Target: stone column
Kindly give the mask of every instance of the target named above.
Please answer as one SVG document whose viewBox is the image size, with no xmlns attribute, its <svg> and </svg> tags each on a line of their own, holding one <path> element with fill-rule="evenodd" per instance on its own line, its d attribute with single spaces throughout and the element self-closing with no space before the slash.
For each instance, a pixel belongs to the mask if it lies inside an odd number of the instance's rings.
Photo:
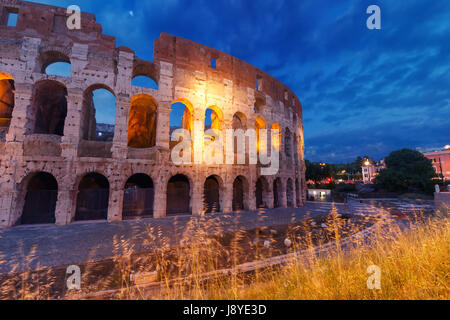
<svg viewBox="0 0 450 320">
<path fill-rule="evenodd" d="M 15 191 L 8 188 L 6 190 L 2 184 L 2 191 L 0 195 L 0 228 L 5 227 L 10 227 L 14 225 L 15 221 L 14 212 L 13 208 L 15 207 L 14 202 L 16 198 L 15 195 Z"/>
<path fill-rule="evenodd" d="M 201 181 L 193 181 L 193 186 L 191 194 L 191 201 L 192 215 L 196 215 L 198 216 L 203 214 L 203 182 Z"/>
<path fill-rule="evenodd" d="M 27 133 L 31 132 L 34 123 L 31 117 L 31 111 L 33 87 L 31 84 L 19 83 L 15 83 L 15 105 L 13 109 L 11 122 L 8 133 L 6 136 L 6 142 L 10 143 L 10 148 L 14 145 L 18 145 L 18 147 L 15 151 L 13 155 L 17 156 L 23 154 L 22 146 L 22 142 L 23 142 Z"/>
<path fill-rule="evenodd" d="M 256 182 L 252 180 L 249 181 L 249 185 L 248 204 L 248 210 L 252 211 L 256 210 Z"/>
<path fill-rule="evenodd" d="M 170 132 L 170 114 L 171 102 L 160 102 L 158 106 L 157 113 L 157 117 L 156 140 L 156 146 L 160 148 L 169 150 Z"/>
<path fill-rule="evenodd" d="M 167 185 L 168 181 L 162 177 L 159 177 L 155 182 L 155 186 L 154 205 L 153 214 L 154 218 L 162 218 L 166 216 L 167 196 Z"/>
<path fill-rule="evenodd" d="M 59 189 L 58 194 L 55 211 L 56 225 L 65 225 L 70 224 L 73 219 L 75 215 L 76 204 L 77 196 L 77 190 L 71 190 Z"/>
<path fill-rule="evenodd" d="M 264 200 L 268 208 L 270 208 L 270 209 L 274 208 L 274 203 L 273 186 L 273 181 L 268 180 L 268 189 L 266 193 L 266 196 Z"/>
<path fill-rule="evenodd" d="M 119 95 L 116 101 L 116 118 L 115 123 L 113 144 L 111 149 L 113 158 L 120 159 L 126 159 L 128 150 L 128 113 L 130 104 L 130 100 L 129 96 Z"/>
<path fill-rule="evenodd" d="M 111 222 L 121 221 L 122 219 L 123 200 L 124 194 L 124 190 L 118 190 L 110 189 L 109 197 L 108 214 L 108 221 Z"/>
<path fill-rule="evenodd" d="M 286 186 L 287 184 L 287 180 L 283 181 L 283 179 L 281 179 L 281 198 L 280 200 L 282 209 L 283 208 L 287 208 L 287 193 L 286 195 L 287 190 Z"/>
<path fill-rule="evenodd" d="M 62 156 L 68 158 L 72 159 L 77 157 L 78 151 L 78 146 L 81 139 L 82 138 L 81 125 L 82 120 L 83 94 L 82 90 L 78 89 L 68 89 L 67 104 L 67 116 L 65 122 L 64 131 L 64 135 L 61 139 Z"/>
<path fill-rule="evenodd" d="M 233 194 L 233 184 L 228 182 L 224 182 L 223 190 L 221 194 L 222 199 L 223 197 L 222 204 L 223 208 L 222 209 L 223 213 L 231 213 L 233 210 L 232 206 Z"/>
</svg>

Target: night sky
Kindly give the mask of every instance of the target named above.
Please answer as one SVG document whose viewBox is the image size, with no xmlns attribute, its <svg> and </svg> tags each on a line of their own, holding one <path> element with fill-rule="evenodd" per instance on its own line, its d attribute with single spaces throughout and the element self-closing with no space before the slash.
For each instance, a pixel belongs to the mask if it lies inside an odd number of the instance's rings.
<svg viewBox="0 0 450 320">
<path fill-rule="evenodd" d="M 65 7 L 76 3 L 84 11 L 94 13 L 104 32 L 117 38 L 117 44 L 131 47 L 139 57 L 153 61 L 153 40 L 163 32 L 186 38 L 231 54 L 271 74 L 289 86 L 301 100 L 303 106 L 306 152 L 305 159 L 335 163 L 352 161 L 359 155 L 368 155 L 378 159 L 401 147 L 441 147 L 450 142 L 450 0 L 369 1 L 353 0 L 318 0 L 268 1 L 240 0 L 218 1 L 202 0 L 96 1 L 86 0 L 52 1 L 36 1 Z M 381 8 L 381 30 L 367 30 L 366 25 L 366 8 L 374 3 Z"/>
</svg>

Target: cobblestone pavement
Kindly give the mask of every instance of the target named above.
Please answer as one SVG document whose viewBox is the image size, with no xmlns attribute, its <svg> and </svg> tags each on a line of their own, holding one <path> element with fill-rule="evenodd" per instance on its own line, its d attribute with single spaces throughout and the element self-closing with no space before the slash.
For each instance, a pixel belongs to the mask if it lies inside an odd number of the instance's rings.
<svg viewBox="0 0 450 320">
<path fill-rule="evenodd" d="M 227 214 L 212 214 L 201 217 L 191 216 L 168 217 L 159 219 L 148 218 L 111 223 L 103 222 L 93 222 L 75 223 L 65 226 L 46 225 L 22 226 L 0 230 L 0 273 L 7 273 L 13 271 L 25 271 L 38 269 L 47 266 L 69 265 L 110 258 L 117 254 L 122 254 L 123 246 L 114 246 L 119 241 L 126 241 L 133 249 L 133 253 L 143 253 L 157 247 L 164 240 L 169 242 L 173 245 L 188 228 L 189 225 L 195 225 L 195 229 L 201 228 L 210 234 L 225 231 L 229 232 L 241 229 L 250 229 L 260 226 L 280 225 L 331 212 L 332 205 L 328 203 L 314 203 L 309 202 L 302 208 L 284 208 Z M 350 207 L 340 204 L 336 204 L 339 213 L 346 213 Z"/>
</svg>

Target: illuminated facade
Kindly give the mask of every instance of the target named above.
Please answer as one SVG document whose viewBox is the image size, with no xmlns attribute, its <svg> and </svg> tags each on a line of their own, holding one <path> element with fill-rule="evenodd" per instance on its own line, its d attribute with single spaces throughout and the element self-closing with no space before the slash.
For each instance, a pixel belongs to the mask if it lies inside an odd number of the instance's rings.
<svg viewBox="0 0 450 320">
<path fill-rule="evenodd" d="M 82 220 L 98 220 L 119 221 L 123 219 L 150 216 L 158 218 L 168 215 L 189 214 L 199 215 L 211 212 L 230 212 L 234 210 L 254 210 L 259 207 L 301 207 L 305 201 L 304 154 L 302 107 L 299 100 L 289 88 L 268 74 L 232 56 L 194 42 L 164 33 L 154 42 L 154 62 L 146 61 L 137 57 L 131 49 L 116 45 L 114 37 L 104 35 L 93 14 L 81 13 L 81 30 L 68 30 L 65 24 L 67 9 L 21 1 L 3 1 L 0 5 L 0 162 L 0 226 L 7 227 L 19 224 L 54 223 L 63 225 Z M 261 176 L 261 165 L 207 165 L 201 164 L 173 165 L 169 153 L 176 143 L 170 140 L 172 108 L 176 103 L 185 105 L 181 126 L 191 131 L 193 121 L 205 122 L 205 113 L 210 115 L 212 129 L 280 128 L 281 136 L 271 140 L 280 147 L 280 169 L 275 176 Z M 116 101 L 114 126 L 96 123 L 92 94 L 98 88 L 106 89 L 114 95 Z M 46 75 L 47 66 L 58 62 L 70 63 L 70 77 Z M 158 89 L 151 89 L 134 86 L 130 83 L 137 75 L 154 79 Z M 194 152 L 202 152 L 203 135 L 194 139 Z M 17 14 L 17 25 L 6 25 L 10 14 Z"/>
</svg>

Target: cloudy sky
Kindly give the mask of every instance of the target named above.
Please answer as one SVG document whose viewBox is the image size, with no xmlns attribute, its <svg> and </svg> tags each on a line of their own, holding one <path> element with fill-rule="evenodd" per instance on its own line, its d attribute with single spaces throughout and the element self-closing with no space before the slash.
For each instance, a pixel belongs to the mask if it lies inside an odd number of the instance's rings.
<svg viewBox="0 0 450 320">
<path fill-rule="evenodd" d="M 306 158 L 315 161 L 340 162 L 353 160 L 359 155 L 368 155 L 378 159 L 401 147 L 440 147 L 450 143 L 450 0 L 369 1 L 361 0 L 259 0 L 235 0 L 221 1 L 199 0 L 120 0 L 98 1 L 85 0 L 53 1 L 35 1 L 64 7 L 77 3 L 83 11 L 94 13 L 106 34 L 116 36 L 118 45 L 130 46 L 141 58 L 153 60 L 153 41 L 162 31 L 213 47 L 246 61 L 273 75 L 290 87 L 300 99 L 303 106 L 306 152 Z M 377 4 L 381 9 L 381 30 L 370 30 L 366 28 L 367 6 Z"/>
</svg>

